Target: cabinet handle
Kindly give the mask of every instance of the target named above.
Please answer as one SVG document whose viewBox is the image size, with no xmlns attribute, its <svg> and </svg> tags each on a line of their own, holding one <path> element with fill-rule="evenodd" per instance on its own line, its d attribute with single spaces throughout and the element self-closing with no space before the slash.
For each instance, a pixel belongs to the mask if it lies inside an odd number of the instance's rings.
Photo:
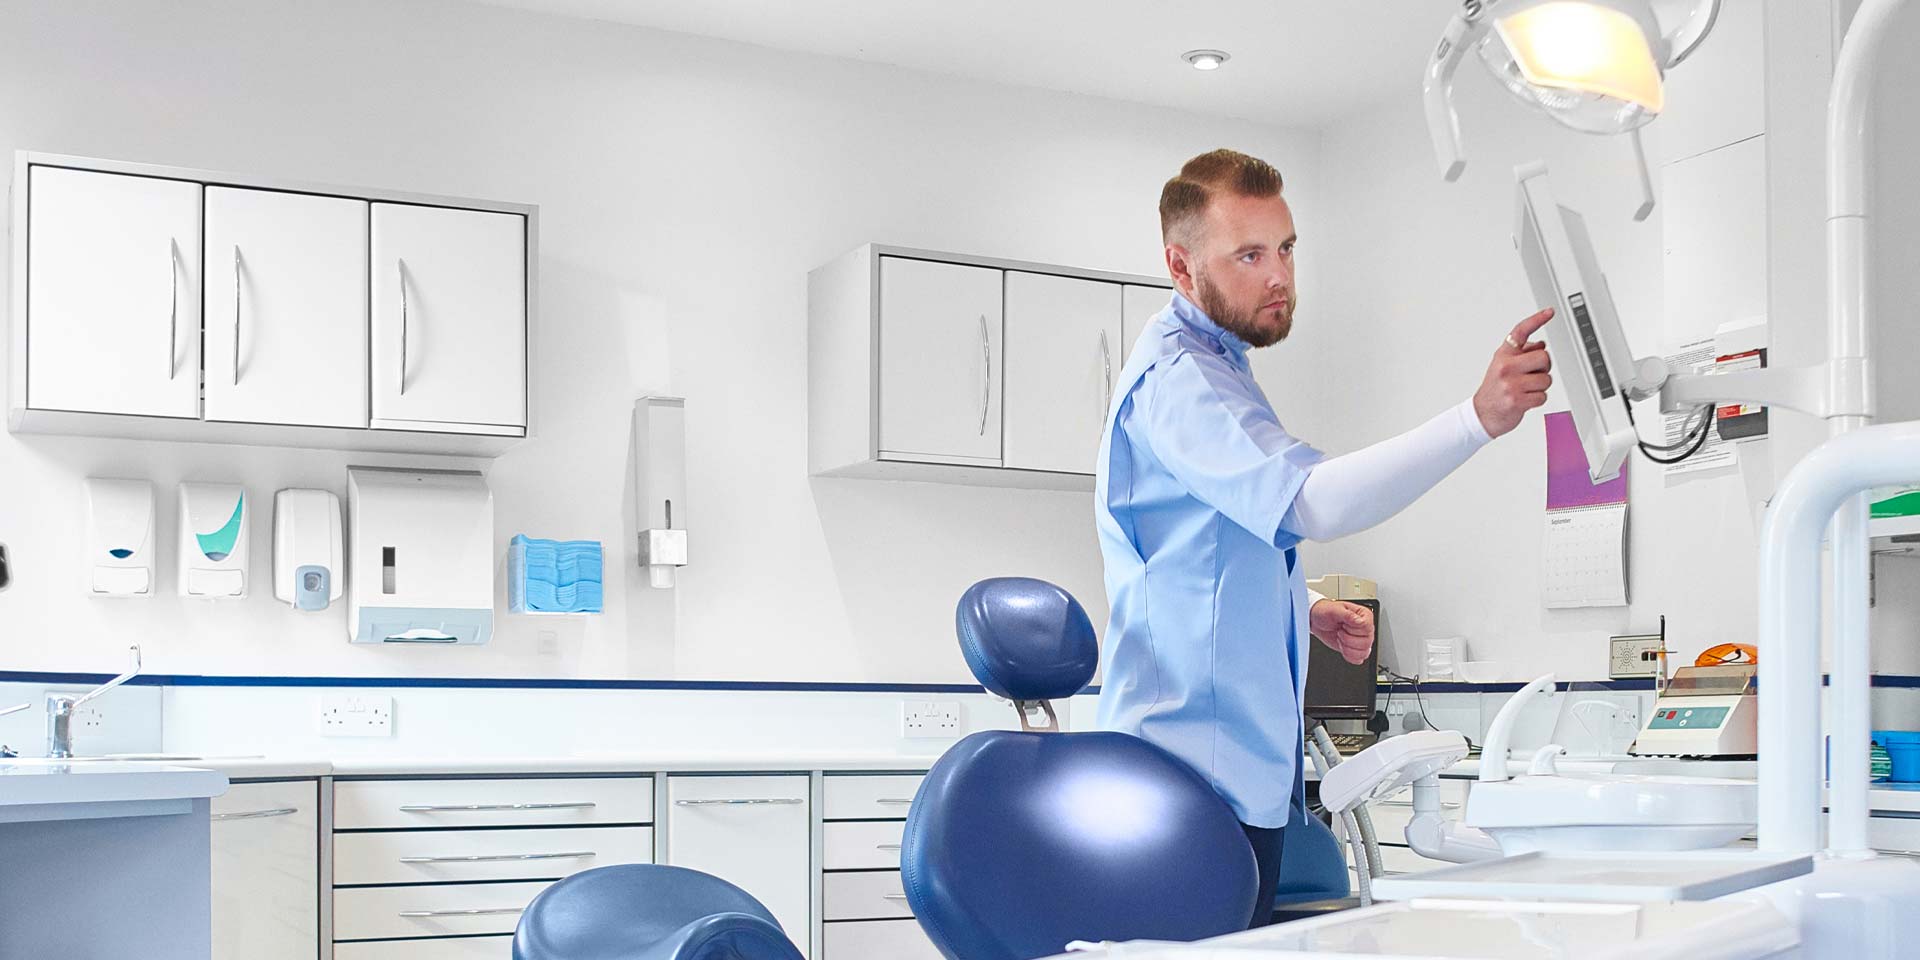
<svg viewBox="0 0 1920 960">
<path fill-rule="evenodd" d="M 170 297 L 169 307 L 170 319 L 168 364 L 170 381 L 177 379 L 177 354 L 178 258 L 176 242 L 170 238 L 169 243 Z"/>
<path fill-rule="evenodd" d="M 884 851 L 900 851 L 902 845 L 898 843 L 884 843 L 876 845 L 876 849 Z"/>
<path fill-rule="evenodd" d="M 398 806 L 400 811 L 412 813 L 429 812 L 465 812 L 518 811 L 592 808 L 596 806 L 596 802 L 534 802 L 528 803 L 474 804 L 411 804 Z"/>
<path fill-rule="evenodd" d="M 233 348 L 232 352 L 233 362 L 231 385 L 236 387 L 240 378 L 241 297 L 241 257 L 239 249 L 235 244 L 233 252 L 234 300 L 233 335 Z"/>
<path fill-rule="evenodd" d="M 525 907 L 510 907 L 506 908 L 489 908 L 398 911 L 398 917 L 411 919 L 424 918 L 520 914 L 525 911 Z"/>
<path fill-rule="evenodd" d="M 399 383 L 399 395 L 404 397 L 407 386 L 409 331 L 409 307 L 404 259 L 396 258 L 400 297 L 402 305 L 402 334 Z"/>
<path fill-rule="evenodd" d="M 741 798 L 737 799 L 697 799 L 675 800 L 675 806 L 734 805 L 795 805 L 803 803 L 803 799 L 795 798 Z"/>
<path fill-rule="evenodd" d="M 979 435 L 984 436 L 990 404 L 991 390 L 991 352 L 988 325 L 982 313 L 979 317 L 979 326 L 983 357 L 983 389 L 979 431 Z"/>
<path fill-rule="evenodd" d="M 479 855 L 399 857 L 398 862 L 405 864 L 449 863 L 467 863 L 569 859 L 584 859 L 596 857 L 595 851 L 579 852 Z"/>
<path fill-rule="evenodd" d="M 909 798 L 878 798 L 875 802 L 879 804 L 888 805 L 910 805 L 913 801 Z"/>
<path fill-rule="evenodd" d="M 893 901 L 905 901 L 908 897 L 904 894 L 888 894 L 882 895 L 882 899 Z"/>
<path fill-rule="evenodd" d="M 1103 365 L 1103 376 L 1106 387 L 1105 397 L 1110 401 L 1114 389 L 1111 365 L 1111 353 L 1107 333 L 1104 329 L 1099 332 L 1099 343 Z"/>
<path fill-rule="evenodd" d="M 259 819 L 286 816 L 299 812 L 297 808 L 275 808 L 249 811 L 212 814 L 210 819 L 214 821 L 221 821 Z"/>
</svg>

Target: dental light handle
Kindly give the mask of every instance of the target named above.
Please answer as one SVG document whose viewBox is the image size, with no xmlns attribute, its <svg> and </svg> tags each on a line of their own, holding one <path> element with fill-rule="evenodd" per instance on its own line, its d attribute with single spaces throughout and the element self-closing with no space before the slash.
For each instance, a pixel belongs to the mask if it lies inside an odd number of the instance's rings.
<svg viewBox="0 0 1920 960">
<path fill-rule="evenodd" d="M 1630 134 L 1636 165 L 1642 201 L 1632 217 L 1637 222 L 1644 222 L 1655 209 L 1656 203 L 1654 188 L 1641 130 L 1636 128 Z"/>
<path fill-rule="evenodd" d="M 1489 728 L 1482 750 L 1479 779 L 1483 782 L 1500 782 L 1508 779 L 1507 761 L 1512 729 L 1520 713 L 1536 694 L 1552 694 L 1557 678 L 1556 674 L 1548 673 L 1527 684 L 1503 705 Z"/>
<path fill-rule="evenodd" d="M 1478 24 L 1457 13 L 1451 20 L 1429 60 L 1423 91 L 1426 117 L 1438 164 L 1444 179 L 1449 182 L 1457 181 L 1464 170 L 1466 161 L 1461 145 L 1457 115 L 1452 105 L 1452 88 L 1455 76 L 1468 46 L 1468 37 Z"/>
</svg>

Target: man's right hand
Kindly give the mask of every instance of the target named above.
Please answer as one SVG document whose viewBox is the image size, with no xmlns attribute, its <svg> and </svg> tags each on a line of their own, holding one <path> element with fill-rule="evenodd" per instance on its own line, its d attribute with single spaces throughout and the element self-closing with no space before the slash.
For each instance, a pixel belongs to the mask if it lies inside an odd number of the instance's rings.
<svg viewBox="0 0 1920 960">
<path fill-rule="evenodd" d="M 1481 385 L 1473 397 L 1474 409 L 1489 436 L 1498 438 L 1516 428 L 1528 410 L 1545 405 L 1552 378 L 1550 374 L 1551 360 L 1544 342 L 1534 342 L 1528 339 L 1553 317 L 1554 311 L 1549 307 L 1519 322 L 1496 352 Z"/>
</svg>

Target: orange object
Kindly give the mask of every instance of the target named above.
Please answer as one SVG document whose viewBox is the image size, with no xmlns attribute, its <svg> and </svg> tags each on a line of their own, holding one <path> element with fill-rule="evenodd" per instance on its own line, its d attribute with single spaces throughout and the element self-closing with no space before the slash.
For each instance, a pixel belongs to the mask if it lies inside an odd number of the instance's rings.
<svg viewBox="0 0 1920 960">
<path fill-rule="evenodd" d="M 1695 666 L 1705 667 L 1727 665 L 1751 665 L 1757 663 L 1757 649 L 1753 644 L 1739 643 L 1722 643 L 1706 649 L 1696 659 Z"/>
</svg>

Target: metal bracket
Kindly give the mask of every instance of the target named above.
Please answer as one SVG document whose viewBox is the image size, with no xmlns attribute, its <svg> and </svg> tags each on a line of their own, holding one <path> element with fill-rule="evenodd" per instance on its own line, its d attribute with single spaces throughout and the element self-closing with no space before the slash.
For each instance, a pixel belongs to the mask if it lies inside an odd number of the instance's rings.
<svg viewBox="0 0 1920 960">
<path fill-rule="evenodd" d="M 1060 732 L 1057 717 L 1049 700 L 1020 700 L 1013 703 L 1020 716 L 1023 732 L 1046 733 Z"/>
<path fill-rule="evenodd" d="M 1713 374 L 1680 374 L 1671 376 L 1660 389 L 1661 410 L 1666 413 L 1679 413 L 1702 406 L 1742 402 L 1789 409 L 1823 418 L 1874 415 L 1874 402 L 1867 390 L 1864 361 L 1845 357 L 1837 363 L 1787 368 L 1768 368 Z"/>
</svg>

